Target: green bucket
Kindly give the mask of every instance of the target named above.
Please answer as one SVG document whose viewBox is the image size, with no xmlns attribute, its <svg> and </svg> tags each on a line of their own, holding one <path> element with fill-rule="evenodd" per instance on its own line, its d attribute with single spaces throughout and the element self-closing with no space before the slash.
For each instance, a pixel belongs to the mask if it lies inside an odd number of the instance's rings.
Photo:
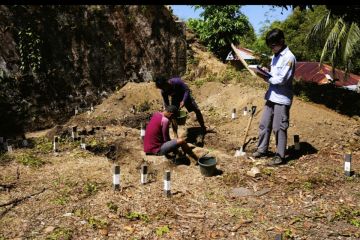
<svg viewBox="0 0 360 240">
<path fill-rule="evenodd" d="M 176 121 L 178 125 L 185 125 L 187 117 L 187 112 L 182 110 L 181 109 L 178 113 L 178 115 Z"/>
<path fill-rule="evenodd" d="M 215 175 L 216 171 L 216 165 L 217 161 L 215 157 L 207 156 L 203 156 L 205 157 L 201 157 L 198 161 L 200 167 L 200 171 L 203 176 L 209 177 Z"/>
</svg>

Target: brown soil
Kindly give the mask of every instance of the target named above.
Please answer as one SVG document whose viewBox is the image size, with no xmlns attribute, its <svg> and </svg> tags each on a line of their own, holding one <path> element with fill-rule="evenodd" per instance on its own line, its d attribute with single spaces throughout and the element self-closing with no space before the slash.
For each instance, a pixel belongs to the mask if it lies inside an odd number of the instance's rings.
<svg viewBox="0 0 360 240">
<path fill-rule="evenodd" d="M 74 239 L 274 239 L 277 233 L 288 239 L 358 239 L 360 235 L 360 160 L 360 122 L 358 118 L 349 118 L 319 105 L 305 102 L 295 98 L 291 111 L 291 124 L 288 132 L 289 160 L 287 164 L 275 168 L 265 167 L 265 159 L 255 161 L 249 157 L 256 145 L 258 128 L 264 102 L 265 89 L 251 87 L 238 83 L 205 82 L 200 88 L 189 83 L 195 98 L 203 113 L 207 125 L 210 130 L 200 144 L 196 136 L 198 125 L 194 113 L 190 113 L 186 125 L 180 127 L 179 132 L 194 144 L 194 151 L 199 155 L 207 152 L 217 158 L 218 175 L 211 177 L 203 177 L 197 165 L 175 165 L 161 158 L 144 156 L 140 136 L 140 124 L 147 121 L 153 112 L 162 109 L 160 92 L 155 88 L 153 83 L 129 83 L 107 99 L 91 113 L 82 113 L 72 118 L 66 125 L 45 131 L 26 134 L 31 144 L 28 148 L 15 148 L 14 153 L 2 155 L 0 175 L 0 205 L 46 188 L 44 192 L 16 203 L 0 207 L 0 239 L 69 239 L 70 235 Z M 245 157 L 234 157 L 235 150 L 239 148 L 250 116 L 243 116 L 243 107 L 257 105 L 257 110 L 249 130 Z M 81 150 L 78 142 L 72 142 L 69 138 L 69 132 L 62 134 L 73 125 L 94 131 L 84 131 L 87 149 Z M 121 170 L 121 191 L 112 191 L 112 163 L 119 163 Z M 352 166 L 356 176 L 344 177 L 344 153 L 352 151 Z M 171 199 L 163 195 L 163 174 L 166 169 L 171 169 Z M 44 160 L 45 164 L 37 168 L 22 165 L 20 161 L 31 154 Z M 149 184 L 140 185 L 140 166 L 144 161 L 149 163 Z M 41 137 L 48 136 L 51 140 L 54 135 L 62 135 L 58 153 L 52 154 L 50 142 Z M 241 197 L 233 195 L 233 188 L 246 188 L 254 194 Z M 293 134 L 300 134 L 301 150 L 296 153 L 293 148 Z M 255 178 L 246 174 L 254 165 L 260 169 L 261 175 Z M 231 112 L 235 107 L 239 117 L 232 121 Z M 273 139 L 270 151 L 274 151 Z"/>
</svg>

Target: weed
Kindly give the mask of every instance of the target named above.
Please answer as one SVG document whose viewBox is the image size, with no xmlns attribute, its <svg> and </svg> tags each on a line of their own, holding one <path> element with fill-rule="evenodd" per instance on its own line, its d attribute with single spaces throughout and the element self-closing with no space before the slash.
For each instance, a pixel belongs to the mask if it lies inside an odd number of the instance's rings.
<svg viewBox="0 0 360 240">
<path fill-rule="evenodd" d="M 89 219 L 88 217 L 88 222 L 90 226 L 94 229 L 100 229 L 104 228 L 108 226 L 108 224 L 106 220 L 98 219 L 94 217 L 90 217 Z"/>
<path fill-rule="evenodd" d="M 284 234 L 285 239 L 292 239 L 295 237 L 293 237 L 291 229 L 285 229 Z"/>
<path fill-rule="evenodd" d="M 228 173 L 224 175 L 223 180 L 224 184 L 228 186 L 232 186 L 241 185 L 243 183 L 244 179 L 244 178 L 241 173 L 236 172 L 232 172 L 234 173 Z"/>
<path fill-rule="evenodd" d="M 126 218 L 132 220 L 130 221 L 141 220 L 145 222 L 149 222 L 150 221 L 148 216 L 146 214 L 142 214 L 137 212 L 130 212 L 126 215 L 125 216 Z"/>
<path fill-rule="evenodd" d="M 69 201 L 69 199 L 67 195 L 62 195 L 52 200 L 52 204 L 53 203 L 57 205 L 64 205 L 68 203 Z"/>
<path fill-rule="evenodd" d="M 202 78 L 199 78 L 195 80 L 194 83 L 197 88 L 200 88 L 205 82 L 206 81 Z"/>
<path fill-rule="evenodd" d="M 171 232 L 170 231 L 169 227 L 166 225 L 165 226 L 159 227 L 156 229 L 156 235 L 160 237 L 167 233 Z"/>
<path fill-rule="evenodd" d="M 271 176 L 273 174 L 274 170 L 269 168 L 264 168 L 262 171 L 262 173 L 268 176 Z"/>
<path fill-rule="evenodd" d="M 0 165 L 5 165 L 9 163 L 14 160 L 14 157 L 13 156 L 8 154 L 9 153 L 3 153 L 5 154 L 0 154 Z"/>
<path fill-rule="evenodd" d="M 118 206 L 111 201 L 106 204 L 110 211 L 111 211 L 116 213 L 118 209 Z"/>
<path fill-rule="evenodd" d="M 253 219 L 254 215 L 252 209 L 247 208 L 231 207 L 233 208 L 229 208 L 228 211 L 230 215 L 236 218 L 243 218 L 248 220 Z"/>
<path fill-rule="evenodd" d="M 24 153 L 26 154 L 22 154 L 17 157 L 17 162 L 18 162 L 26 166 L 28 166 L 34 168 L 38 168 L 44 165 L 46 163 L 43 160 L 31 154 L 30 154 Z"/>
<path fill-rule="evenodd" d="M 35 145 L 34 149 L 36 152 L 43 153 L 48 153 L 52 152 L 53 148 L 52 142 L 48 139 L 44 137 L 39 137 L 41 138 L 36 138 L 34 139 Z"/>
<path fill-rule="evenodd" d="M 68 240 L 72 239 L 72 231 L 71 229 L 63 228 L 57 228 L 48 236 L 47 236 L 46 240 Z"/>
<path fill-rule="evenodd" d="M 360 219 L 351 219 L 350 222 L 350 224 L 355 226 L 359 228 L 360 228 Z"/>
<path fill-rule="evenodd" d="M 86 183 L 83 190 L 84 190 L 84 191 L 88 196 L 93 195 L 98 191 L 97 185 L 96 183 L 86 182 Z"/>
<path fill-rule="evenodd" d="M 78 217 L 83 217 L 89 214 L 88 213 L 86 210 L 87 209 L 80 208 L 78 209 L 73 210 L 73 214 Z"/>
<path fill-rule="evenodd" d="M 187 65 L 192 65 L 197 66 L 198 65 L 200 61 L 199 58 L 193 57 L 189 57 L 187 61 Z"/>
<path fill-rule="evenodd" d="M 314 188 L 313 184 L 310 182 L 307 181 L 303 183 L 303 188 L 306 190 L 310 190 Z"/>
</svg>

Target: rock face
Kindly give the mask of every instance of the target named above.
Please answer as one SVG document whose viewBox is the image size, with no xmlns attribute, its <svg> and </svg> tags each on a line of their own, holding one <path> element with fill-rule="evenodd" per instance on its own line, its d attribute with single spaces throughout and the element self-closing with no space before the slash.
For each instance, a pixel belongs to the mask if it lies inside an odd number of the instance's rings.
<svg viewBox="0 0 360 240">
<path fill-rule="evenodd" d="M 186 43 L 183 26 L 176 22 L 169 10 L 162 6 L 118 6 L 96 5 L 53 6 L 49 5 L 41 6 L 31 6 L 19 5 L 7 6 L 1 5 L 0 11 L 0 97 L 0 135 L 7 136 L 17 134 L 27 130 L 46 128 L 65 121 L 74 114 L 75 106 L 84 109 L 101 102 L 103 97 L 130 81 L 140 82 L 152 80 L 155 74 L 163 74 L 167 76 L 181 75 L 185 73 L 186 67 Z"/>
</svg>

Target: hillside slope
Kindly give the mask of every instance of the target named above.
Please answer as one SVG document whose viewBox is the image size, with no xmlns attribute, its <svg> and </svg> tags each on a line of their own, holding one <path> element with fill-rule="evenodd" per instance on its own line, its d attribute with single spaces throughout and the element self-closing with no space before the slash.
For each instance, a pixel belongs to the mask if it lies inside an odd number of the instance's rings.
<svg viewBox="0 0 360 240">
<path fill-rule="evenodd" d="M 72 117 L 65 125 L 44 131 L 26 134 L 31 146 L 15 148 L 13 153 L 2 155 L 0 175 L 0 204 L 35 193 L 45 188 L 45 191 L 17 203 L 0 207 L 0 239 L 32 238 L 39 239 L 116 239 L 274 239 L 277 234 L 282 234 L 285 239 L 358 239 L 360 235 L 360 178 L 358 173 L 360 169 L 360 123 L 358 118 L 350 118 L 339 114 L 320 105 L 308 103 L 296 98 L 290 112 L 291 123 L 288 139 L 290 161 L 285 165 L 275 168 L 265 167 L 265 160 L 255 161 L 249 157 L 256 145 L 258 125 L 263 107 L 264 85 L 260 79 L 251 77 L 243 71 L 235 78 L 231 78 L 233 71 L 193 44 L 194 59 L 198 58 L 198 63 L 189 67 L 186 78 L 195 98 L 203 113 L 207 125 L 211 130 L 200 143 L 196 137 L 198 124 L 192 112 L 185 125 L 180 127 L 180 133 L 194 144 L 194 151 L 199 154 L 208 153 L 217 158 L 218 175 L 211 177 L 202 176 L 197 165 L 189 164 L 176 165 L 165 159 L 144 156 L 139 131 L 141 122 L 146 122 L 154 111 L 160 110 L 162 106 L 160 93 L 152 83 L 128 83 L 95 107 L 94 112 L 85 112 Z M 250 128 L 246 149 L 247 157 L 234 158 L 235 149 L 239 148 L 250 115 L 243 116 L 242 107 L 256 105 L 258 109 Z M 113 163 L 119 163 L 121 170 L 121 191 L 114 192 L 111 185 L 112 179 L 111 167 Z M 85 138 L 86 150 L 79 149 L 80 142 L 71 142 L 69 128 L 76 124 Z M 355 176 L 345 178 L 343 154 L 351 150 Z M 163 175 L 166 168 L 171 170 L 171 198 L 166 198 L 163 193 Z M 140 166 L 145 160 L 149 165 L 149 184 L 140 185 Z M 55 135 L 62 136 L 57 154 L 52 153 L 50 139 Z M 293 152 L 293 134 L 300 134 L 301 151 Z M 256 166 L 262 171 L 258 177 L 247 176 L 247 171 Z M 238 118 L 231 121 L 231 110 L 237 108 Z M 218 67 L 204 69 L 208 60 Z"/>
</svg>

